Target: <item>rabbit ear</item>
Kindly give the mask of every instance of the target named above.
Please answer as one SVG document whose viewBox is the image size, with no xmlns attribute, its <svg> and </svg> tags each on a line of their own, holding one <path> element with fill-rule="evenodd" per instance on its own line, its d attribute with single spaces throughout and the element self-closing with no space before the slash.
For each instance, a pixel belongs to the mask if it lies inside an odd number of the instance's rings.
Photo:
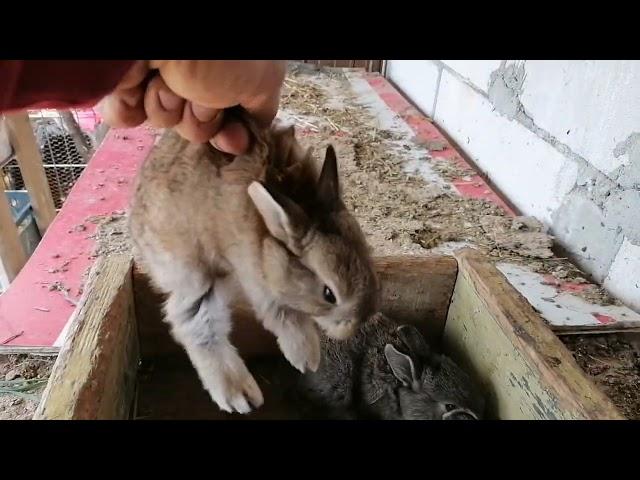
<svg viewBox="0 0 640 480">
<path fill-rule="evenodd" d="M 280 156 L 284 158 L 288 158 L 295 145 L 296 141 L 295 136 L 295 125 L 289 125 L 291 126 L 282 127 L 277 130 L 274 134 L 274 139 L 276 143 L 276 150 Z"/>
<path fill-rule="evenodd" d="M 253 181 L 248 188 L 248 193 L 270 233 L 276 238 L 295 251 L 297 248 L 297 241 L 303 234 L 306 222 L 306 217 L 303 211 L 296 204 L 286 197 L 275 192 L 269 192 L 261 183 Z"/>
<path fill-rule="evenodd" d="M 324 162 L 318 182 L 319 198 L 324 205 L 329 208 L 334 208 L 339 204 L 340 196 L 340 190 L 336 154 L 333 146 L 329 145 L 326 150 Z"/>
<path fill-rule="evenodd" d="M 439 360 L 438 356 L 434 354 L 423 336 L 414 325 L 403 325 L 397 328 L 397 334 L 400 339 L 409 350 L 411 357 L 416 361 L 416 371 L 419 375 L 421 373 L 425 362 L 431 366 L 435 367 L 439 364 Z"/>
<path fill-rule="evenodd" d="M 422 335 L 414 325 L 403 325 L 397 328 L 397 333 L 399 337 L 408 348 L 412 354 L 423 356 L 427 357 L 431 355 L 431 349 Z"/>
<path fill-rule="evenodd" d="M 403 383 L 403 385 L 408 387 L 413 385 L 418 380 L 412 359 L 407 355 L 400 352 L 391 344 L 385 345 L 384 353 L 388 363 L 395 377 Z"/>
</svg>

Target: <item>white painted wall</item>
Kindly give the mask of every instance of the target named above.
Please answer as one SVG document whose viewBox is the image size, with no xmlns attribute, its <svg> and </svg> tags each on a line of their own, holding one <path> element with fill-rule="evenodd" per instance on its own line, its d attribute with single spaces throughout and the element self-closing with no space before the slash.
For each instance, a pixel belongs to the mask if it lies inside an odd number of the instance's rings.
<svg viewBox="0 0 640 480">
<path fill-rule="evenodd" d="M 616 145 L 635 131 L 640 130 L 640 61 L 527 61 L 525 66 L 527 77 L 521 98 L 524 106 L 538 126 L 563 142 L 573 151 L 586 159 L 595 167 L 605 174 L 609 174 L 624 162 L 624 157 L 615 158 L 613 153 Z"/>
<path fill-rule="evenodd" d="M 535 215 L 546 224 L 579 265 L 632 307 L 640 309 L 640 61 L 528 61 L 496 60 L 424 60 L 420 61 L 388 60 L 387 75 L 413 102 L 435 121 L 524 214 Z"/>
<path fill-rule="evenodd" d="M 441 69 L 431 61 L 425 60 L 410 60 L 408 61 L 392 61 L 388 63 L 386 73 L 388 77 L 393 78 L 396 83 L 401 89 L 406 96 L 412 99 L 420 110 L 428 115 L 433 115 L 433 107 Z"/>
</svg>

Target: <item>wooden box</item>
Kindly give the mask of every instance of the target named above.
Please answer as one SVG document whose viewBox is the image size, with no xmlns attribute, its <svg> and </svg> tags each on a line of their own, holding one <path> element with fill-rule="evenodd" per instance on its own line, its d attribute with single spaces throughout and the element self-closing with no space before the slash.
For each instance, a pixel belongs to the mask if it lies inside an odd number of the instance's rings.
<svg viewBox="0 0 640 480">
<path fill-rule="evenodd" d="M 623 419 L 610 401 L 581 370 L 567 349 L 545 324 L 543 320 L 492 264 L 473 250 L 463 250 L 454 256 L 400 257 L 376 258 L 376 264 L 382 283 L 383 311 L 396 319 L 417 325 L 432 342 L 441 342 L 442 348 L 480 380 L 488 399 L 485 417 L 491 419 Z M 151 290 L 145 277 L 137 273 L 128 254 L 101 258 L 94 269 L 35 416 L 36 419 L 113 419 L 144 418 L 203 419 L 231 418 L 236 419 L 289 418 L 287 409 L 269 389 L 270 379 L 254 373 L 265 394 L 265 406 L 248 416 L 222 414 L 208 397 L 182 350 L 170 337 L 167 326 L 161 321 L 161 297 Z M 234 342 L 246 359 L 278 358 L 279 353 L 272 336 L 263 330 L 247 312 L 237 311 L 234 326 Z"/>
</svg>

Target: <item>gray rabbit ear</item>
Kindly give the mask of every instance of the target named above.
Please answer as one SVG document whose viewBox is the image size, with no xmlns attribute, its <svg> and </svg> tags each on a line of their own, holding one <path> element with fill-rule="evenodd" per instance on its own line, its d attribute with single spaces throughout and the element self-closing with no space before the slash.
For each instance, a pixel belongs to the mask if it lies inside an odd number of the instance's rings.
<svg viewBox="0 0 640 480">
<path fill-rule="evenodd" d="M 434 367 L 440 363 L 438 355 L 433 352 L 431 348 L 423 336 L 415 326 L 411 325 L 403 325 L 397 328 L 397 334 L 400 339 L 406 346 L 408 348 L 412 358 L 417 359 L 420 365 L 416 365 L 416 371 L 421 372 L 425 362 L 431 366 Z"/>
<path fill-rule="evenodd" d="M 340 188 L 336 153 L 333 146 L 329 145 L 326 150 L 324 162 L 318 182 L 318 191 L 320 200 L 327 208 L 332 209 L 337 207 L 340 202 Z"/>
<path fill-rule="evenodd" d="M 294 149 L 296 143 L 295 132 L 295 125 L 290 125 L 288 126 L 280 127 L 276 132 L 274 139 L 276 143 L 276 150 L 278 155 L 284 159 L 288 159 Z"/>
<path fill-rule="evenodd" d="M 297 240 L 302 237 L 306 228 L 307 218 L 301 208 L 288 198 L 274 191 L 270 191 L 260 183 L 254 181 L 248 188 L 248 193 L 271 235 L 282 242 L 295 253 L 297 253 Z"/>
<path fill-rule="evenodd" d="M 399 337 L 402 341 L 409 349 L 412 354 L 427 356 L 431 355 L 431 351 L 429 346 L 423 336 L 414 325 L 403 325 L 397 328 L 397 332 Z"/>
<path fill-rule="evenodd" d="M 384 353 L 388 363 L 395 377 L 401 381 L 404 386 L 409 387 L 418 381 L 413 361 L 409 356 L 400 352 L 391 344 L 385 345 Z"/>
</svg>

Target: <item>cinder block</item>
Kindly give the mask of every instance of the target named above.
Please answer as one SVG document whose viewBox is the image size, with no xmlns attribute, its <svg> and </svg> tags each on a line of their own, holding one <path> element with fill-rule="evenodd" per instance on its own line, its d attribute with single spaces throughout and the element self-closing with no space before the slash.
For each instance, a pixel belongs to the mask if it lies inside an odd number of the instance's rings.
<svg viewBox="0 0 640 480">
<path fill-rule="evenodd" d="M 640 246 L 633 244 L 625 239 L 610 269 L 606 279 L 604 285 L 610 292 L 619 298 L 629 306 L 637 311 L 640 311 Z"/>
<path fill-rule="evenodd" d="M 442 60 L 443 63 L 463 77 L 467 79 L 478 88 L 487 93 L 491 73 L 499 68 L 502 60 Z"/>
<path fill-rule="evenodd" d="M 447 72 L 443 70 L 434 119 L 490 178 L 505 195 L 524 213 L 535 216 L 547 224 L 551 224 L 553 214 L 559 207 L 564 197 L 575 186 L 578 170 L 576 163 L 566 158 L 550 145 L 523 126 L 500 115 L 486 98 Z"/>
<path fill-rule="evenodd" d="M 640 131 L 640 62 L 631 60 L 613 61 L 534 61 L 528 60 L 525 65 L 526 77 L 520 99 L 526 111 L 534 119 L 535 124 L 552 135 L 607 176 L 629 159 L 625 156 L 614 156 L 614 148 L 635 131 Z"/>
<path fill-rule="evenodd" d="M 389 60 L 387 64 L 387 77 L 424 113 L 429 116 L 433 116 L 433 106 L 438 86 L 438 80 L 441 68 L 430 60 Z"/>
</svg>

